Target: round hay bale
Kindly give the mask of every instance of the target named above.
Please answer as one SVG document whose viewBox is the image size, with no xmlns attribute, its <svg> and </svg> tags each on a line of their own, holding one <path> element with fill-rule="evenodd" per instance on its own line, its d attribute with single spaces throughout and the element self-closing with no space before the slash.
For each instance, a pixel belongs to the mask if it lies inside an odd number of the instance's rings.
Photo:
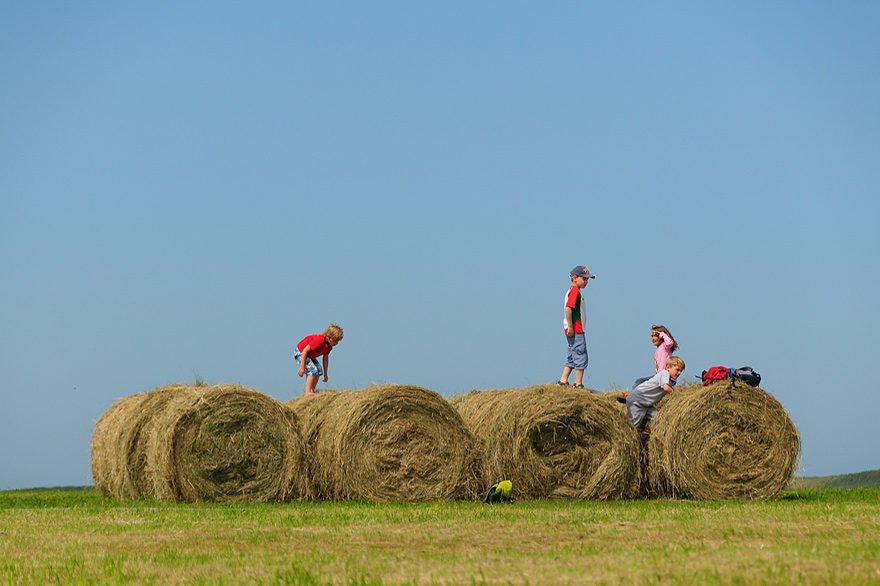
<svg viewBox="0 0 880 586">
<path fill-rule="evenodd" d="M 141 395 L 133 395 L 121 398 L 113 405 L 99 418 L 94 427 L 90 445 L 91 455 L 91 470 L 95 486 L 105 498 L 122 498 L 122 492 L 123 476 L 126 472 L 126 467 L 119 449 L 120 435 L 124 427 L 124 423 L 140 401 Z"/>
<path fill-rule="evenodd" d="M 276 400 L 255 390 L 230 384 L 191 388 L 169 400 L 148 425 L 145 471 L 152 484 L 151 495 L 158 499 L 189 502 L 212 501 L 280 501 L 310 496 L 310 490 L 305 467 L 305 451 L 296 414 Z"/>
<path fill-rule="evenodd" d="M 338 392 L 328 391 L 296 398 L 286 403 L 298 413 L 303 426 L 303 434 L 312 454 L 311 475 L 318 498 L 338 500 L 362 499 L 379 502 L 476 499 L 483 487 L 479 477 L 479 465 L 475 440 L 455 410 L 438 394 L 419 387 L 404 385 L 381 385 L 355 391 Z"/>
<path fill-rule="evenodd" d="M 91 443 L 91 468 L 96 487 L 104 497 L 126 499 L 137 498 L 150 494 L 150 484 L 145 477 L 144 470 L 146 458 L 146 442 L 142 432 L 144 427 L 169 399 L 189 387 L 175 384 L 145 393 L 130 395 L 119 400 L 99 418 L 95 426 Z"/>
<path fill-rule="evenodd" d="M 782 405 L 764 390 L 741 382 L 721 381 L 704 387 L 700 383 L 678 388 L 664 400 L 652 425 L 648 446 L 648 481 L 653 492 L 666 496 L 700 499 L 770 499 L 778 495 L 792 478 L 800 452 L 800 440 L 797 430 Z"/>
<path fill-rule="evenodd" d="M 639 481 L 637 486 L 629 496 L 644 498 L 652 495 L 647 481 L 648 459 L 646 444 L 640 441 L 639 444 Z M 605 392 L 600 392 L 594 395 L 601 400 L 609 404 L 611 408 L 623 415 L 627 422 L 630 422 L 625 403 L 618 402 L 618 397 L 624 397 L 628 391 L 618 388 L 613 390 Z"/>
<path fill-rule="evenodd" d="M 164 409 L 169 402 L 179 396 L 191 393 L 193 388 L 185 385 L 175 384 L 164 387 L 158 388 L 146 394 L 128 420 L 124 431 L 121 437 L 120 449 L 123 453 L 126 462 L 127 470 L 124 480 L 124 492 L 134 498 L 146 496 L 155 496 L 153 492 L 153 481 L 147 471 L 148 431 L 153 424 L 155 419 Z"/>
<path fill-rule="evenodd" d="M 603 500 L 635 496 L 639 489 L 639 441 L 635 430 L 626 417 L 611 401 L 590 392 L 551 384 L 519 389 L 475 391 L 449 399 L 485 450 L 484 467 L 484 486 L 502 477 L 513 482 L 515 497 L 524 499 L 553 498 L 597 499 Z"/>
</svg>

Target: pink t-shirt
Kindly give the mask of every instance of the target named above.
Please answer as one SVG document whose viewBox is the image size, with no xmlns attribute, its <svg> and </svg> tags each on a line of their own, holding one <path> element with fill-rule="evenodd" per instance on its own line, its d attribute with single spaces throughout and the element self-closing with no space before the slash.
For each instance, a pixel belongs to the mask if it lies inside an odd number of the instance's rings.
<svg viewBox="0 0 880 586">
<path fill-rule="evenodd" d="M 672 347 L 674 344 L 672 339 L 668 335 L 663 332 L 658 332 L 661 339 L 661 343 L 657 348 L 654 355 L 655 365 L 655 373 L 665 369 L 667 360 L 672 356 Z"/>
</svg>

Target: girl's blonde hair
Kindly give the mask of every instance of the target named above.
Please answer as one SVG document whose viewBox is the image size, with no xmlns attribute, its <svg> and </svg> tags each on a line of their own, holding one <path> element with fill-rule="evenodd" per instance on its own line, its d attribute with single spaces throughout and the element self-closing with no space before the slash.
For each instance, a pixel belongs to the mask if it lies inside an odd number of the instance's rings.
<svg viewBox="0 0 880 586">
<path fill-rule="evenodd" d="M 323 333 L 324 337 L 338 342 L 343 339 L 343 330 L 337 325 L 332 323 Z"/>
</svg>

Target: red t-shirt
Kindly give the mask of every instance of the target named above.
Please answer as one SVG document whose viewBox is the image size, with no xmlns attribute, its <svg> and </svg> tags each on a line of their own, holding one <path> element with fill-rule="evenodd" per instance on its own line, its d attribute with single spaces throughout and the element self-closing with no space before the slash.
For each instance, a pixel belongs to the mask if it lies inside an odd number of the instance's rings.
<svg viewBox="0 0 880 586">
<path fill-rule="evenodd" d="M 297 344 L 297 348 L 301 352 L 308 346 L 311 348 L 307 357 L 316 358 L 328 354 L 334 348 L 326 340 L 322 334 L 317 334 L 308 336 L 302 340 Z"/>
<path fill-rule="evenodd" d="M 582 299 L 579 287 L 572 286 L 567 294 L 565 307 L 572 308 L 572 319 L 574 323 L 574 333 L 584 333 L 581 310 Z"/>
</svg>

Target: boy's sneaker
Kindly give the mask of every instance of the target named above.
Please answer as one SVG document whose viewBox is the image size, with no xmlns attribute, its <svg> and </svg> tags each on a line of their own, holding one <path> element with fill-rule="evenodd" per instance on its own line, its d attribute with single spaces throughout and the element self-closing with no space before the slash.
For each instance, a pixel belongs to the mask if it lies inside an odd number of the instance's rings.
<svg viewBox="0 0 880 586">
<path fill-rule="evenodd" d="M 566 387 L 571 386 L 567 381 L 556 380 L 556 385 Z"/>
<path fill-rule="evenodd" d="M 585 388 L 583 384 L 576 384 L 572 386 L 577 389 L 583 389 Z"/>
</svg>

